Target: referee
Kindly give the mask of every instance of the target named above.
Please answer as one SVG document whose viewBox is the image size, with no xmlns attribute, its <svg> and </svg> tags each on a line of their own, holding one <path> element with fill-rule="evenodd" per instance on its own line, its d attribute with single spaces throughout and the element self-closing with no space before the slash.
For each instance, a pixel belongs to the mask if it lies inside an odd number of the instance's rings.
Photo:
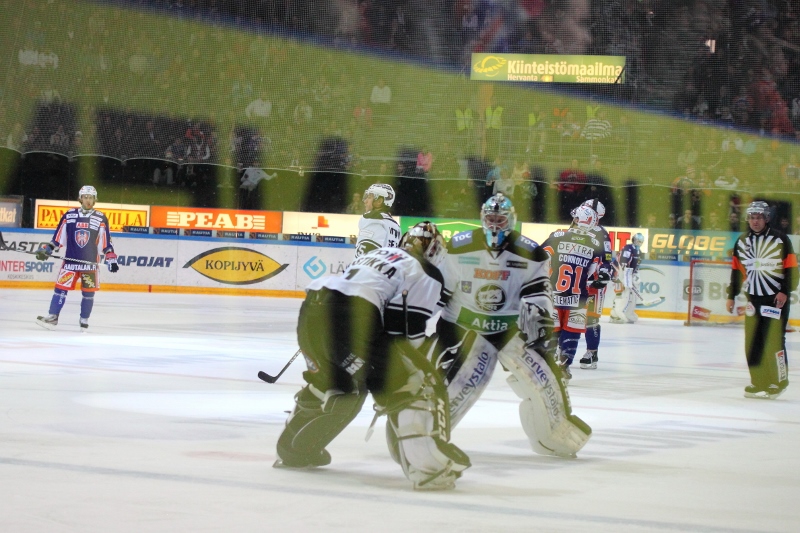
<svg viewBox="0 0 800 533">
<path fill-rule="evenodd" d="M 797 259 L 787 235 L 770 227 L 770 207 L 765 201 L 754 201 L 746 208 L 749 231 L 739 236 L 733 252 L 731 278 L 726 309 L 732 313 L 734 309 L 734 298 L 743 288 L 748 301 L 745 310 L 745 351 L 752 383 L 745 388 L 744 397 L 751 398 L 775 399 L 788 387 L 788 362 L 786 353 L 785 334 L 790 309 L 789 294 L 797 287 L 798 281 Z M 747 280 L 742 284 L 743 275 Z"/>
</svg>

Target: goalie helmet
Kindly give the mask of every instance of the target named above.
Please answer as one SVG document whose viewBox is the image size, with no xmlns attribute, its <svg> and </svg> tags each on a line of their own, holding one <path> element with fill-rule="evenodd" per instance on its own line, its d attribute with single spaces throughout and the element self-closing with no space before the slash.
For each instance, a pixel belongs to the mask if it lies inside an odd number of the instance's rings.
<svg viewBox="0 0 800 533">
<path fill-rule="evenodd" d="M 400 241 L 399 247 L 410 251 L 414 251 L 422 256 L 429 262 L 435 266 L 439 265 L 446 254 L 446 247 L 442 236 L 435 224 L 429 221 L 423 221 L 415 225 L 406 232 L 402 237 Z"/>
<path fill-rule="evenodd" d="M 580 232 L 591 232 L 596 227 L 598 219 L 598 215 L 592 208 L 585 205 L 581 205 L 573 211 L 573 219 L 575 226 L 574 228 Z"/>
<path fill-rule="evenodd" d="M 750 203 L 746 211 L 746 213 L 748 216 L 752 214 L 759 214 L 764 215 L 765 221 L 769 222 L 771 217 L 771 209 L 767 202 L 763 201 L 755 201 Z"/>
<path fill-rule="evenodd" d="M 78 200 L 81 200 L 82 196 L 86 195 L 90 195 L 94 197 L 95 201 L 97 200 L 97 191 L 94 186 L 88 185 L 84 185 L 79 191 Z"/>
<path fill-rule="evenodd" d="M 484 230 L 487 243 L 491 248 L 496 249 L 502 245 L 509 234 L 514 229 L 516 222 L 516 217 L 515 210 L 510 200 L 501 193 L 497 193 L 488 199 L 483 205 L 481 211 L 481 222 Z"/>
<path fill-rule="evenodd" d="M 640 233 L 636 233 L 631 239 L 632 244 L 638 249 L 642 246 L 644 242 L 644 238 L 643 234 Z"/>
<path fill-rule="evenodd" d="M 367 188 L 364 193 L 364 197 L 371 194 L 374 197 L 382 197 L 384 203 L 387 207 L 391 207 L 395 198 L 395 194 L 394 190 L 390 185 L 381 183 L 376 183 Z"/>
</svg>

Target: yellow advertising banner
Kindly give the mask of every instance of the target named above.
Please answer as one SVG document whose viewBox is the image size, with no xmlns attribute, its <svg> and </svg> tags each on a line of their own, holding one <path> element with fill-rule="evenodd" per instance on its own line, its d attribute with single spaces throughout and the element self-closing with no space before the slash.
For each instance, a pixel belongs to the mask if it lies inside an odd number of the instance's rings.
<svg viewBox="0 0 800 533">
<path fill-rule="evenodd" d="M 149 226 L 150 218 L 150 206 L 144 205 L 97 203 L 94 208 L 103 212 L 109 220 L 109 229 L 113 232 L 122 232 L 124 226 Z M 41 200 L 37 198 L 35 206 L 35 229 L 55 229 L 62 215 L 70 209 L 80 207 L 79 202 L 75 201 Z"/>
</svg>

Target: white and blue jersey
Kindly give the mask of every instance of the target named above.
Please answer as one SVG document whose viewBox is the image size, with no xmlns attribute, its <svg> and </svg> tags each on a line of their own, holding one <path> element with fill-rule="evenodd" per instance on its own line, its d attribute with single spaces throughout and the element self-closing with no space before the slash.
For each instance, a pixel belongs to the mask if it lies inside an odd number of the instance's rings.
<svg viewBox="0 0 800 533">
<path fill-rule="evenodd" d="M 85 213 L 79 208 L 74 208 L 67 211 L 61 218 L 54 233 L 51 243 L 55 248 L 67 248 L 63 254 L 65 262 L 62 268 L 69 270 L 85 270 L 94 269 L 96 265 L 86 264 L 99 262 L 101 253 L 113 252 L 109 228 L 109 223 L 105 214 L 97 210 L 91 210 Z M 77 260 L 82 262 L 71 261 Z"/>
</svg>

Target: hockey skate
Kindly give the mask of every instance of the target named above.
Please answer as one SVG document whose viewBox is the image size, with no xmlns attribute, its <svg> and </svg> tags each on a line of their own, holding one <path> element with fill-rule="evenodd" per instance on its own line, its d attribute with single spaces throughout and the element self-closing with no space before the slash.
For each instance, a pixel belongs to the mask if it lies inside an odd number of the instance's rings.
<svg viewBox="0 0 800 533">
<path fill-rule="evenodd" d="M 598 360 L 597 351 L 595 350 L 588 350 L 580 360 L 580 369 L 596 369 Z"/>
<path fill-rule="evenodd" d="M 54 330 L 58 323 L 58 315 L 50 314 L 45 316 L 38 316 L 36 320 L 37 324 L 42 327 L 49 330 Z"/>
<path fill-rule="evenodd" d="M 557 364 L 561 370 L 562 376 L 564 380 L 568 381 L 572 379 L 572 374 L 569 368 L 570 361 L 566 356 L 559 352 L 558 355 L 558 359 Z"/>
<path fill-rule="evenodd" d="M 746 398 L 761 399 L 777 399 L 785 391 L 788 386 L 788 382 L 782 386 L 778 385 L 769 385 L 766 389 L 758 387 L 752 384 L 745 387 L 744 395 Z"/>
<path fill-rule="evenodd" d="M 88 331 L 88 319 L 80 318 L 79 321 L 80 329 L 81 333 L 87 333 Z"/>
<path fill-rule="evenodd" d="M 273 468 L 294 469 L 310 469 L 322 466 L 325 466 L 331 463 L 331 455 L 324 449 L 316 456 L 312 457 L 306 456 L 302 456 L 298 454 L 294 457 L 285 459 L 280 457 L 273 463 Z"/>
</svg>

